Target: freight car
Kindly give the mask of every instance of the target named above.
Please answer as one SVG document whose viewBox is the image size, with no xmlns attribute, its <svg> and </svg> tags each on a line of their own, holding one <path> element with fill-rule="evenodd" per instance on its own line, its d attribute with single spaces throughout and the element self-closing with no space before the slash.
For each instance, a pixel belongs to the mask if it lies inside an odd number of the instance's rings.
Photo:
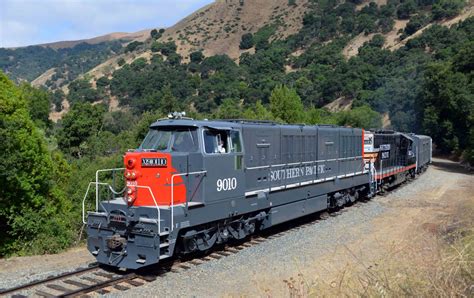
<svg viewBox="0 0 474 298">
<path fill-rule="evenodd" d="M 417 158 L 416 163 L 416 173 L 418 174 L 426 170 L 428 166 L 432 159 L 432 140 L 429 136 L 411 134 L 414 143 L 415 153 Z"/>
<path fill-rule="evenodd" d="M 100 263 L 118 267 L 135 269 L 153 264 L 177 254 L 186 254 L 210 249 L 213 245 L 223 243 L 231 239 L 242 239 L 255 232 L 308 214 L 349 204 L 361 197 L 373 196 L 385 180 L 391 182 L 392 176 L 411 169 L 411 162 L 416 163 L 412 139 L 408 140 L 405 134 L 369 133 L 375 143 L 368 158 L 364 158 L 364 148 L 368 145 L 362 129 L 327 126 L 283 125 L 271 122 L 239 120 L 217 121 L 197 121 L 185 119 L 178 114 L 176 119 L 161 120 L 151 125 L 149 132 L 138 149 L 127 152 L 124 157 L 125 168 L 110 171 L 123 170 L 126 184 L 123 192 L 116 191 L 109 184 L 99 181 L 99 175 L 109 169 L 96 172 L 96 181 L 89 184 L 89 188 L 96 186 L 96 211 L 85 213 L 86 192 L 83 203 L 83 221 L 87 224 L 88 248 Z M 112 192 L 113 198 L 101 200 L 101 186 Z M 382 167 L 375 166 L 380 161 Z"/>
</svg>

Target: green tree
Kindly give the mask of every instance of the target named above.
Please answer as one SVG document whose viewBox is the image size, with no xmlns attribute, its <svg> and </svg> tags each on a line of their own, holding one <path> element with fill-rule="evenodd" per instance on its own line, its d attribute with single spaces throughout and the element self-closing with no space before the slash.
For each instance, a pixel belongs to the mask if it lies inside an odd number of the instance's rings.
<svg viewBox="0 0 474 298">
<path fill-rule="evenodd" d="M 78 103 L 73 105 L 71 109 L 63 118 L 60 123 L 60 128 L 57 135 L 58 146 L 62 151 L 77 157 L 81 157 L 83 154 L 84 148 L 87 147 L 87 142 L 88 138 L 98 133 L 102 129 L 103 119 L 105 109 L 104 105 L 94 105 Z"/>
<path fill-rule="evenodd" d="M 3 118 L 0 122 L 0 154 L 2 161 L 0 165 L 0 182 L 2 186 L 0 190 L 0 241 L 0 255 L 15 253 L 25 254 L 32 253 L 54 252 L 64 248 L 69 245 L 72 238 L 72 232 L 68 218 L 70 210 L 70 203 L 65 199 L 65 195 L 58 186 L 59 181 L 67 175 L 59 167 L 65 164 L 60 155 L 51 155 L 47 148 L 45 140 L 30 118 L 27 106 L 28 102 L 24 97 L 19 89 L 0 71 L 0 114 Z M 32 92 L 27 95 L 32 97 Z"/>
<path fill-rule="evenodd" d="M 257 100 L 255 104 L 245 109 L 243 113 L 243 118 L 247 119 L 264 120 L 274 120 L 274 118 L 271 112 L 262 104 L 261 100 Z"/>
<path fill-rule="evenodd" d="M 217 111 L 215 114 L 215 118 L 220 119 L 238 119 L 242 118 L 242 108 L 240 103 L 238 99 L 233 99 L 227 98 L 222 101 L 222 102 Z"/>
<path fill-rule="evenodd" d="M 128 52 L 132 52 L 136 50 L 137 48 L 143 44 L 143 42 L 136 41 L 132 41 L 134 42 L 130 42 L 126 47 L 126 50 L 124 51 Z"/>
<path fill-rule="evenodd" d="M 303 106 L 300 98 L 294 89 L 290 89 L 283 85 L 279 85 L 273 89 L 270 98 L 270 107 L 271 111 L 275 118 L 278 118 L 288 123 L 301 123 L 305 121 L 304 117 Z"/>
<path fill-rule="evenodd" d="M 451 63 L 433 63 L 428 66 L 424 76 L 423 91 L 420 104 L 421 104 L 423 119 L 423 127 L 426 133 L 432 136 L 433 140 L 444 153 L 455 153 L 459 154 L 465 150 L 472 150 L 474 144 L 471 143 L 474 124 L 474 97 L 472 96 L 474 88 L 472 73 L 468 75 L 454 70 Z"/>
<path fill-rule="evenodd" d="M 157 41 L 153 41 L 151 45 L 151 51 L 155 53 L 161 51 L 162 45 L 162 44 Z"/>
<path fill-rule="evenodd" d="M 397 11 L 397 15 L 399 19 L 408 19 L 412 13 L 416 10 L 416 4 L 414 0 L 406 0 L 399 6 Z"/>
<path fill-rule="evenodd" d="M 156 29 L 154 29 L 150 31 L 150 34 L 151 38 L 156 40 L 157 39 L 161 38 L 162 34 L 163 33 L 158 32 L 158 30 Z"/>
<path fill-rule="evenodd" d="M 254 42 L 253 35 L 252 33 L 246 33 L 242 35 L 241 40 L 239 47 L 243 50 L 252 48 L 254 46 Z"/>
<path fill-rule="evenodd" d="M 161 50 L 160 48 L 161 53 L 165 56 L 167 56 L 171 55 L 171 54 L 176 52 L 177 48 L 176 44 L 175 43 L 171 41 L 172 42 L 169 42 L 161 44 Z"/>
<path fill-rule="evenodd" d="M 195 51 L 190 54 L 190 61 L 196 63 L 200 63 L 204 59 L 204 55 L 203 55 L 202 51 Z"/>
<path fill-rule="evenodd" d="M 180 107 L 175 96 L 174 96 L 172 92 L 171 85 L 168 84 L 163 88 L 162 92 L 162 96 L 160 100 L 160 108 L 164 113 L 168 113 L 176 111 L 178 111 Z"/>
<path fill-rule="evenodd" d="M 363 129 L 380 128 L 382 127 L 381 115 L 375 111 L 374 111 L 368 106 L 364 105 L 359 107 L 353 108 L 352 110 L 340 112 L 337 116 L 339 126 L 340 125 L 354 127 L 365 128 Z"/>
<path fill-rule="evenodd" d="M 33 87 L 27 83 L 21 83 L 20 87 L 23 96 L 26 100 L 28 104 L 29 113 L 32 120 L 35 121 L 36 125 L 44 128 L 50 125 L 49 115 L 51 104 L 51 96 L 47 91 L 39 89 Z"/>
<path fill-rule="evenodd" d="M 439 20 L 445 18 L 449 18 L 453 17 L 458 14 L 465 5 L 467 1 L 461 0 L 439 0 L 434 4 L 432 9 L 433 15 L 434 20 Z"/>
<path fill-rule="evenodd" d="M 99 94 L 96 90 L 92 88 L 92 84 L 86 79 L 79 79 L 74 81 L 69 84 L 69 92 L 68 97 L 69 101 L 73 103 L 80 102 L 89 102 L 91 103 L 97 101 L 99 98 Z"/>
<path fill-rule="evenodd" d="M 126 62 L 124 58 L 120 58 L 117 62 L 117 63 L 119 66 L 123 66 Z"/>
</svg>

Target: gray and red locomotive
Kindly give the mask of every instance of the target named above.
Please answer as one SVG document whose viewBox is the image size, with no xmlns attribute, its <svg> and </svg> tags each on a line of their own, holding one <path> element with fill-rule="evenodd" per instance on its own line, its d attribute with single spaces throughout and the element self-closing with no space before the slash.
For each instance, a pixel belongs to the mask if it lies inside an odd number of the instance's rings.
<svg viewBox="0 0 474 298">
<path fill-rule="evenodd" d="M 210 121 L 197 121 L 177 116 L 173 119 L 160 120 L 150 126 L 150 130 L 138 149 L 126 153 L 124 157 L 124 169 L 111 169 L 124 171 L 126 186 L 121 195 L 106 183 L 99 181 L 99 174 L 107 170 L 98 171 L 95 181 L 88 185 L 97 187 L 95 210 L 83 215 L 88 235 L 88 248 L 100 264 L 135 269 L 154 264 L 176 255 L 208 250 L 214 245 L 233 239 L 242 239 L 256 232 L 293 219 L 324 210 L 341 207 L 363 197 L 370 197 L 415 176 L 423 171 L 431 161 L 431 137 L 387 131 L 365 131 L 361 129 L 331 126 L 284 125 L 271 122 L 242 120 Z M 99 187 L 106 187 L 115 194 L 113 198 L 101 201 Z"/>
</svg>

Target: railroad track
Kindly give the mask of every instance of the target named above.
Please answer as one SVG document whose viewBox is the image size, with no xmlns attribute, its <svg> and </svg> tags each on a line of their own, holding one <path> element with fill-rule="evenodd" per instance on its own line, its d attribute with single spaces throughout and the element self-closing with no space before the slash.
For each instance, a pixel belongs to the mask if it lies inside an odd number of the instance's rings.
<svg viewBox="0 0 474 298">
<path fill-rule="evenodd" d="M 343 208 L 330 212 L 322 212 L 314 214 L 262 231 L 243 242 L 235 242 L 218 247 L 211 252 L 203 255 L 199 255 L 189 259 L 176 259 L 164 262 L 152 269 L 130 272 L 102 268 L 97 264 L 92 264 L 86 268 L 79 268 L 73 271 L 4 290 L 0 290 L 0 296 L 9 296 L 17 298 L 30 296 L 53 297 L 90 297 L 97 294 L 102 295 L 115 291 L 125 291 L 134 287 L 138 287 L 162 277 L 167 274 L 185 271 L 213 260 L 217 260 L 237 253 L 245 249 L 285 235 L 291 232 L 299 230 L 331 217 L 335 217 L 354 208 L 360 208 L 371 199 L 362 199 L 357 201 L 348 208 Z M 405 183 L 397 188 L 404 187 Z"/>
</svg>

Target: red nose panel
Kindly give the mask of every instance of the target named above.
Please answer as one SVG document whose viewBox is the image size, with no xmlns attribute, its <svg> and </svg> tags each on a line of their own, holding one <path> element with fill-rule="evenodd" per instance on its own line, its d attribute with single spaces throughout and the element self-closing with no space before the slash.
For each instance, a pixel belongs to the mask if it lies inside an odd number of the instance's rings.
<svg viewBox="0 0 474 298">
<path fill-rule="evenodd" d="M 155 201 L 160 206 L 167 206 L 186 203 L 186 188 L 181 176 L 175 176 L 179 173 L 172 167 L 172 159 L 170 154 L 157 152 L 128 152 L 124 157 L 124 164 L 126 169 L 124 174 L 127 182 L 127 186 L 132 189 L 125 194 L 130 196 L 128 202 L 134 206 L 155 206 Z"/>
</svg>

